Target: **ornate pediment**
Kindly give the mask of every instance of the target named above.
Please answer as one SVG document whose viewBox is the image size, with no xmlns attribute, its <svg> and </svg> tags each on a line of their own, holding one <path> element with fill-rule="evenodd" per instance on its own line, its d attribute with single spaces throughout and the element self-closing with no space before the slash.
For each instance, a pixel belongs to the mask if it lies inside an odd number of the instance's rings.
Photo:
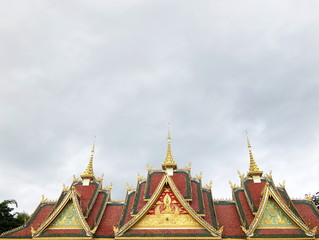
<svg viewBox="0 0 319 240">
<path fill-rule="evenodd" d="M 81 221 L 79 216 L 71 200 L 69 203 L 67 204 L 63 210 L 51 224 L 48 228 L 51 229 L 63 229 L 67 228 L 74 229 L 81 229 L 82 227 Z"/>
<path fill-rule="evenodd" d="M 178 200 L 171 188 L 167 185 L 165 185 L 164 189 L 158 198 L 155 203 L 150 209 L 134 226 L 134 228 L 141 229 L 145 229 L 154 228 L 158 229 L 165 228 L 184 228 L 182 229 L 189 228 L 203 228 L 187 211 Z"/>
<path fill-rule="evenodd" d="M 270 198 L 266 205 L 262 216 L 257 227 L 257 229 L 264 228 L 298 228 L 288 216 L 283 212 L 275 201 L 271 199 Z"/>
</svg>

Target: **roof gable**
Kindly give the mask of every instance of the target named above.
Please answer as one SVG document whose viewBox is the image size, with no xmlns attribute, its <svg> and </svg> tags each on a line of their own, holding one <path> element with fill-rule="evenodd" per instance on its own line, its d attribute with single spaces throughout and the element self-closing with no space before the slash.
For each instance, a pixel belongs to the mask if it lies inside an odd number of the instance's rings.
<svg viewBox="0 0 319 240">
<path fill-rule="evenodd" d="M 164 188 L 163 188 L 162 192 L 156 201 L 156 202 L 150 209 L 133 227 L 139 229 L 143 228 L 148 229 L 153 228 L 157 229 L 174 228 L 203 228 L 187 211 L 182 205 L 177 198 L 168 184 L 165 184 Z"/>
<path fill-rule="evenodd" d="M 192 209 L 178 190 L 170 176 L 164 175 L 153 195 L 140 212 L 120 229 L 116 232 L 116 237 L 121 237 L 127 231 L 131 229 L 142 228 L 149 228 L 152 223 L 150 219 L 155 220 L 156 218 L 157 226 L 153 225 L 155 229 L 155 226 L 158 230 L 159 228 L 158 224 L 162 225 L 165 229 L 177 228 L 181 223 L 185 228 L 199 228 L 204 230 L 211 236 L 220 237 L 221 233 L 219 232 L 202 218 L 198 216 L 194 209 Z"/>
<path fill-rule="evenodd" d="M 65 207 L 59 214 L 55 219 L 49 226 L 48 229 L 58 229 L 62 228 L 79 229 L 77 228 L 82 229 L 82 226 L 79 214 L 77 212 L 72 201 L 69 201 L 67 205 Z"/>
<path fill-rule="evenodd" d="M 63 229 L 68 231 L 68 234 L 72 234 L 69 230 L 74 229 L 77 235 L 79 229 L 83 232 L 88 236 L 92 236 L 90 229 L 82 213 L 78 199 L 78 195 L 75 189 L 71 188 L 60 203 L 55 209 L 42 224 L 32 235 L 33 237 L 37 237 L 41 235 L 45 231 L 59 230 Z"/>
<path fill-rule="evenodd" d="M 261 201 L 260 206 L 253 221 L 250 225 L 248 231 L 246 228 L 242 227 L 247 236 L 252 237 L 257 229 L 269 229 L 276 234 L 272 229 L 280 230 L 277 234 L 280 232 L 284 232 L 286 235 L 291 233 L 286 229 L 296 229 L 305 236 L 313 237 L 315 235 L 304 222 L 304 221 L 295 215 L 285 203 L 281 198 L 279 193 L 269 184 L 267 183 L 263 192 L 263 196 Z M 284 229 L 286 231 L 280 231 Z M 266 235 L 268 233 L 264 231 Z"/>
<path fill-rule="evenodd" d="M 277 203 L 271 198 L 267 201 L 267 202 L 264 210 L 258 225 L 257 228 L 298 228 L 294 222 L 285 214 L 283 210 L 281 210 Z"/>
</svg>

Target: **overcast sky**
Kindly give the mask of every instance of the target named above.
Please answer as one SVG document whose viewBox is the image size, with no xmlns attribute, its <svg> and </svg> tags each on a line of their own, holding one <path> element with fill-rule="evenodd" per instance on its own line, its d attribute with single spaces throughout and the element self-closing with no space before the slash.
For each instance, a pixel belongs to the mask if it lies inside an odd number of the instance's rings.
<svg viewBox="0 0 319 240">
<path fill-rule="evenodd" d="M 104 175 L 103 186 L 113 183 L 112 199 L 125 199 L 126 183 L 135 186 L 138 172 L 146 177 L 146 164 L 160 168 L 166 154 L 167 123 L 171 122 L 172 149 L 174 158 L 180 168 L 192 163 L 192 176 L 203 170 L 203 184 L 213 181 L 213 198 L 231 198 L 231 190 L 228 181 L 239 184 L 238 170 L 247 173 L 249 164 L 249 159 L 244 130 L 248 130 L 256 162 L 266 174 L 271 170 L 276 185 L 286 180 L 286 188 L 291 197 L 296 198 L 319 191 L 318 177 L 319 167 L 319 1 L 237 1 L 142 1 L 89 1 L 0 0 L 0 201 L 7 199 L 16 199 L 19 205 L 18 210 L 32 213 L 39 203 L 42 193 L 49 199 L 57 199 L 61 192 L 63 183 L 70 186 L 74 174 L 78 176 L 83 173 L 89 160 L 93 139 L 96 134 L 96 151 L 94 161 L 94 169 L 96 176 Z"/>
</svg>

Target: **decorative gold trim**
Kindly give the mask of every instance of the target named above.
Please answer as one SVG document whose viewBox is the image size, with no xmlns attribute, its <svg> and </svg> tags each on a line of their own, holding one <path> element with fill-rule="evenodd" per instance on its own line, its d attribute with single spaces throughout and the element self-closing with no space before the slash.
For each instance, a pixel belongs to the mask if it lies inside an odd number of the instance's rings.
<svg viewBox="0 0 319 240">
<path fill-rule="evenodd" d="M 291 211 L 288 207 L 282 200 L 279 194 L 271 185 L 267 184 L 266 185 L 263 191 L 263 196 L 261 201 L 260 206 L 254 219 L 250 225 L 248 231 L 246 232 L 246 236 L 248 237 L 252 237 L 263 215 L 265 209 L 270 197 L 276 202 L 281 210 L 300 228 L 304 231 L 306 235 L 310 237 L 314 237 L 315 235 L 304 222 Z"/>
<path fill-rule="evenodd" d="M 32 235 L 33 237 L 37 237 L 50 225 L 63 210 L 69 201 L 73 201 L 72 202 L 77 213 L 80 219 L 81 224 L 83 228 L 88 236 L 92 236 L 92 233 L 90 232 L 90 228 L 87 223 L 82 213 L 77 197 L 77 193 L 75 189 L 71 188 L 66 195 L 60 204 L 46 219 L 40 226 Z"/>
<path fill-rule="evenodd" d="M 285 188 L 285 184 L 286 184 L 284 179 L 283 183 L 279 183 L 279 187 L 284 188 Z"/>
<path fill-rule="evenodd" d="M 240 178 L 241 179 L 245 177 L 245 174 L 241 173 L 238 169 L 237 172 Z"/>
<path fill-rule="evenodd" d="M 185 165 L 185 169 L 189 171 L 191 170 L 191 167 L 192 163 L 190 162 L 186 167 Z"/>
<path fill-rule="evenodd" d="M 154 192 L 152 196 L 145 206 L 140 210 L 140 212 L 124 225 L 115 235 L 116 238 L 121 236 L 123 234 L 130 228 L 138 222 L 149 210 L 153 205 L 161 193 L 162 190 L 165 184 L 167 183 L 170 187 L 178 200 L 181 204 L 192 217 L 201 225 L 206 229 L 215 237 L 219 238 L 221 237 L 221 233 L 220 233 L 212 226 L 208 223 L 202 218 L 198 216 L 194 209 L 192 209 L 188 203 L 183 197 L 177 188 L 174 183 L 168 175 L 164 175 L 161 181 Z"/>
<path fill-rule="evenodd" d="M 200 173 L 197 175 L 196 173 L 195 177 L 196 179 L 201 180 L 203 176 L 203 172 L 201 170 Z"/>
<path fill-rule="evenodd" d="M 113 186 L 113 185 L 112 181 L 109 186 L 105 186 L 104 190 L 111 191 Z"/>
<path fill-rule="evenodd" d="M 166 239 L 164 240 L 169 239 L 220 239 L 220 237 L 115 237 L 115 239 L 122 239 L 120 238 L 127 239 L 143 239 L 147 240 L 148 239 Z"/>
<path fill-rule="evenodd" d="M 126 187 L 127 191 L 135 191 L 136 189 L 132 186 L 127 183 L 126 182 Z"/>
<path fill-rule="evenodd" d="M 212 189 L 213 184 L 212 180 L 208 183 L 210 184 L 207 184 L 203 187 L 207 189 Z"/>
<path fill-rule="evenodd" d="M 233 189 L 240 187 L 236 184 L 233 184 L 230 180 L 229 183 L 229 184 L 232 189 Z"/>
</svg>

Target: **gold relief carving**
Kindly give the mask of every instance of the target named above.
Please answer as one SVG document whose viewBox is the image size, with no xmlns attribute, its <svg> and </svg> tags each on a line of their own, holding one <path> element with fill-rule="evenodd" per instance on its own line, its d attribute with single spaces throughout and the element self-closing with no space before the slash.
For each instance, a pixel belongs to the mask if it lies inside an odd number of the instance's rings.
<svg viewBox="0 0 319 240">
<path fill-rule="evenodd" d="M 134 228 L 194 228 L 203 228 L 191 215 L 190 216 L 183 206 L 179 203 L 177 198 L 169 187 L 165 187 L 162 193 L 154 205 L 149 211 L 139 222 L 135 224 Z"/>
<path fill-rule="evenodd" d="M 76 212 L 76 210 L 73 205 L 72 202 L 69 202 L 65 208 L 53 222 L 49 228 L 73 228 L 75 229 L 82 228 L 79 216 L 78 215 Z"/>
<path fill-rule="evenodd" d="M 296 226 L 285 214 L 277 205 L 274 200 L 269 200 L 266 206 L 258 227 L 259 228 L 276 227 L 295 228 Z"/>
</svg>

